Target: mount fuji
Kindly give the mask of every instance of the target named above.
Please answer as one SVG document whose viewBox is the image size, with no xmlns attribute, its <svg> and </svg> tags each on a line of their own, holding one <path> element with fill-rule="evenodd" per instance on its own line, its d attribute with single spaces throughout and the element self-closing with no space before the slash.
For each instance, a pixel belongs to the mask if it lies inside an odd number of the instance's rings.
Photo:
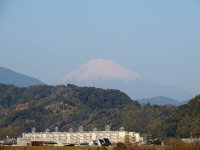
<svg viewBox="0 0 200 150">
<path fill-rule="evenodd" d="M 158 96 L 164 96 L 173 98 L 179 100 L 184 100 L 189 99 L 193 96 L 191 94 L 183 90 L 176 87 L 170 87 L 153 82 L 144 78 L 140 75 L 124 67 L 112 60 L 102 59 L 94 59 L 83 65 L 79 68 L 73 71 L 65 76 L 59 81 L 58 80 L 58 84 L 74 84 L 80 86 L 93 86 L 98 88 L 111 89 L 118 89 L 128 94 L 131 98 L 136 99 L 146 98 Z"/>
</svg>

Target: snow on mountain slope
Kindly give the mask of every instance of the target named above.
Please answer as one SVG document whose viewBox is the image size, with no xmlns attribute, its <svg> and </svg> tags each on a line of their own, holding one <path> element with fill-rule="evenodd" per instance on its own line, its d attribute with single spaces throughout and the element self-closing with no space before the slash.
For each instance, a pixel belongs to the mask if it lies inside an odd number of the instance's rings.
<svg viewBox="0 0 200 150">
<path fill-rule="evenodd" d="M 75 81 L 73 82 L 79 83 L 87 81 L 92 81 L 96 82 L 100 80 L 108 80 L 106 79 L 113 80 L 134 80 L 138 79 L 141 80 L 142 78 L 140 75 L 128 69 L 123 67 L 115 62 L 111 60 L 101 59 L 96 59 L 90 61 L 79 68 L 75 70 L 66 76 L 62 79 L 61 79 L 59 83 L 66 83 L 70 81 Z"/>
<path fill-rule="evenodd" d="M 134 99 L 138 99 L 159 96 L 164 96 L 173 98 L 179 100 L 186 100 L 192 97 L 193 96 L 189 93 L 185 91 L 175 87 L 169 87 L 162 85 L 156 83 L 145 79 L 140 75 L 130 70 L 111 60 L 103 59 L 96 59 L 90 61 L 79 68 L 75 70 L 68 74 L 59 81 L 58 84 L 74 84 L 80 86 L 92 86 L 100 88 L 111 89 L 118 89 L 126 93 L 131 97 Z"/>
</svg>

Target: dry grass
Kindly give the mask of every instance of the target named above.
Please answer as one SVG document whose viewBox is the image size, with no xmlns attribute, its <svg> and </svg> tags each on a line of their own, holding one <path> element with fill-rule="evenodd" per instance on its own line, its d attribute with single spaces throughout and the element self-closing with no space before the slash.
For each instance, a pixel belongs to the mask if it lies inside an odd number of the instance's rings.
<svg viewBox="0 0 200 150">
<path fill-rule="evenodd" d="M 9 146 L 0 146 L 0 150 L 200 150 L 200 142 L 196 142 L 191 144 L 183 142 L 182 140 L 173 138 L 175 139 L 169 139 L 165 142 L 165 146 L 161 146 L 145 145 L 134 145 L 126 146 L 126 145 L 122 143 L 118 143 L 117 146 L 111 147 L 98 147 L 80 146 L 75 146 L 57 147 L 27 147 Z"/>
<path fill-rule="evenodd" d="M 90 150 L 88 149 L 93 150 L 97 150 L 92 147 L 83 147 L 85 146 L 81 147 L 75 146 L 59 147 L 44 147 L 46 146 L 42 147 L 39 146 L 35 147 L 30 147 L 14 146 L 2 146 L 1 145 L 0 150 Z"/>
<path fill-rule="evenodd" d="M 41 147 L 39 146 L 35 147 L 31 147 L 15 146 L 0 146 L 0 150 L 104 150 L 104 149 L 100 147 L 96 147 L 82 146 L 74 146 L 58 147 L 45 147 L 47 146 Z M 109 150 L 112 150 L 112 147 L 108 147 L 105 149 Z"/>
</svg>

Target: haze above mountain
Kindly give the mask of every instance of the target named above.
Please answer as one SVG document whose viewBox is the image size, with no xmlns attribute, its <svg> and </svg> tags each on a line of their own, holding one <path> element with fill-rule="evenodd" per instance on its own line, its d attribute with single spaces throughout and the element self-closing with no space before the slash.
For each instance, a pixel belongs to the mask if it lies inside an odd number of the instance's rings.
<svg viewBox="0 0 200 150">
<path fill-rule="evenodd" d="M 140 99 L 137 101 L 141 104 L 148 104 L 146 103 L 150 102 L 150 104 L 155 105 L 153 104 L 160 105 L 165 105 L 170 104 L 176 106 L 185 104 L 189 101 L 181 101 L 183 102 L 176 100 L 172 99 L 172 98 L 160 96 L 158 96 L 156 97 L 148 98 Z"/>
<path fill-rule="evenodd" d="M 159 96 L 163 96 L 168 97 L 179 100 L 187 100 L 191 98 L 192 96 L 191 94 L 177 87 L 170 87 L 153 82 L 144 78 L 140 75 L 124 67 L 112 60 L 102 59 L 94 59 L 83 65 L 79 68 L 73 71 L 62 78 L 58 83 L 59 84 L 74 84 L 80 86 L 92 86 L 100 88 L 111 89 L 118 89 L 128 94 L 131 98 L 136 99 L 146 98 Z"/>
<path fill-rule="evenodd" d="M 29 76 L 18 73 L 3 67 L 0 67 L 0 83 L 8 84 L 12 84 L 20 87 L 27 87 L 31 85 L 33 85 L 44 84 L 44 83 L 37 79 L 30 77 Z"/>
</svg>

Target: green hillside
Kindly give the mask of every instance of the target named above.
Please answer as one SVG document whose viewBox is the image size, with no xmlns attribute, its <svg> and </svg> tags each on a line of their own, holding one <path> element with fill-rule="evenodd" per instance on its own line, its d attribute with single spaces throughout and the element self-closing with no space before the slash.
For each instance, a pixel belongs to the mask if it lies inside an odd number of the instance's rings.
<svg viewBox="0 0 200 150">
<path fill-rule="evenodd" d="M 52 129 L 56 126 L 58 126 L 62 132 L 63 131 L 67 130 L 71 127 L 76 128 L 80 125 L 82 125 L 87 129 L 91 129 L 96 126 L 103 128 L 107 122 L 101 122 L 104 118 L 111 117 L 118 109 L 122 105 L 131 103 L 132 101 L 127 95 L 117 90 L 106 90 L 94 88 L 93 87 L 89 88 L 85 87 L 81 88 L 73 85 L 63 86 L 55 86 L 57 87 L 42 85 L 36 86 L 32 86 L 28 88 L 22 88 L 1 84 L 0 85 L 0 134 L 3 138 L 5 135 L 16 136 L 23 132 L 28 132 L 34 125 L 37 129 L 37 131 L 43 131 L 47 128 Z"/>
<path fill-rule="evenodd" d="M 15 86 L 0 84 L 0 138 L 4 138 L 8 135 L 11 137 L 15 137 L 24 132 L 30 132 L 32 127 L 36 127 L 36 131 L 39 132 L 49 128 L 52 132 L 55 126 L 59 127 L 59 131 L 68 131 L 71 127 L 76 131 L 81 124 L 85 130 L 92 130 L 95 126 L 99 130 L 104 130 L 105 125 L 109 124 L 112 130 L 118 130 L 122 125 L 126 130 L 138 132 L 142 134 L 149 133 L 153 135 L 153 137 L 176 136 L 183 130 L 182 136 L 187 136 L 190 131 L 184 130 L 184 126 L 180 126 L 185 123 L 188 118 L 193 119 L 194 126 L 193 131 L 194 132 L 199 129 L 199 112 L 198 108 L 200 107 L 199 102 L 199 97 L 196 97 L 187 104 L 179 107 L 167 105 L 162 106 L 146 104 L 147 105 L 141 105 L 136 101 L 132 100 L 124 93 L 117 90 L 107 90 L 91 87 L 78 87 L 74 85 L 60 86 L 51 86 L 43 85 L 33 86 L 26 88 L 20 88 Z M 180 124 L 176 130 L 174 130 L 176 125 L 176 120 L 180 121 Z"/>
<path fill-rule="evenodd" d="M 165 136 L 172 137 L 199 137 L 200 135 L 200 95 L 197 96 L 188 102 L 188 103 L 178 107 L 178 110 L 172 115 L 164 121 L 161 123 L 160 128 L 162 130 L 162 134 Z"/>
</svg>

